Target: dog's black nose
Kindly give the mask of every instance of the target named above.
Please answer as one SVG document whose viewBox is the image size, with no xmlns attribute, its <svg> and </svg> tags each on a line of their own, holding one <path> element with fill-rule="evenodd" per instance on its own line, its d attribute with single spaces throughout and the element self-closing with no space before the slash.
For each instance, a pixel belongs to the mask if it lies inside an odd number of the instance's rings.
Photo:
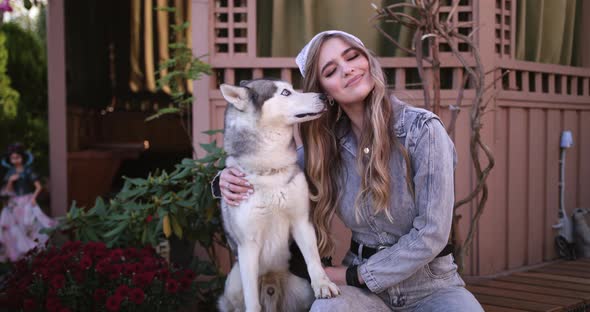
<svg viewBox="0 0 590 312">
<path fill-rule="evenodd" d="M 328 98 L 327 95 L 322 93 L 322 94 L 319 95 L 319 98 L 320 100 L 325 102 L 325 100 L 326 102 Z"/>
</svg>

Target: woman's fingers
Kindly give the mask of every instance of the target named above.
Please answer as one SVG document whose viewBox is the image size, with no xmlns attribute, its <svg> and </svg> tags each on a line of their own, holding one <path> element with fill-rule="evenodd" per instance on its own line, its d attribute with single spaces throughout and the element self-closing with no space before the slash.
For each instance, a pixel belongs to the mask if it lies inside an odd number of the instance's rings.
<svg viewBox="0 0 590 312">
<path fill-rule="evenodd" d="M 247 198 L 253 191 L 252 187 L 248 181 L 240 177 L 246 176 L 242 172 L 235 168 L 230 167 L 223 170 L 220 176 L 220 185 L 221 193 L 227 203 L 234 206 L 238 205 L 240 201 Z"/>
<path fill-rule="evenodd" d="M 250 184 L 247 180 L 243 178 L 246 175 L 237 169 L 232 167 L 231 167 L 224 169 L 224 173 L 223 171 L 220 179 L 225 180 L 231 184 L 243 187 L 240 189 L 250 189 L 252 188 Z M 235 189 L 237 190 L 232 190 L 235 192 L 240 192 L 239 190 Z"/>
</svg>

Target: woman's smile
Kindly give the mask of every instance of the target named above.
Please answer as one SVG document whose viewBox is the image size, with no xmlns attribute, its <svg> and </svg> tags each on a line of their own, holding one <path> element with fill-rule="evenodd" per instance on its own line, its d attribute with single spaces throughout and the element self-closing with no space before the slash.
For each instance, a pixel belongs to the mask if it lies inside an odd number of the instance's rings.
<svg viewBox="0 0 590 312">
<path fill-rule="evenodd" d="M 365 74 L 359 74 L 348 80 L 349 81 L 345 84 L 345 88 L 347 88 L 356 84 L 361 81 L 364 75 Z"/>
</svg>

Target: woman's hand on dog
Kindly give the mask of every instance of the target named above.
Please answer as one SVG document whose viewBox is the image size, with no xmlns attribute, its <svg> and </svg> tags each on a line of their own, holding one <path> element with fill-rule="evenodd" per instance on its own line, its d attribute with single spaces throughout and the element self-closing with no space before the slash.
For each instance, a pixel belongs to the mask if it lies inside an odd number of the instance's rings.
<svg viewBox="0 0 590 312">
<path fill-rule="evenodd" d="M 253 193 L 253 187 L 247 180 L 243 178 L 246 175 L 234 167 L 228 167 L 223 170 L 220 175 L 220 187 L 221 193 L 223 197 L 228 204 L 232 206 L 237 206 L 241 200 L 246 199 Z"/>
<path fill-rule="evenodd" d="M 344 266 L 327 266 L 329 267 L 324 267 L 324 269 L 330 280 L 334 283 L 338 285 L 347 285 L 346 276 L 346 272 L 348 268 Z M 359 272 L 357 272 L 357 277 L 361 285 L 362 285 L 366 284 Z"/>
<path fill-rule="evenodd" d="M 329 267 L 324 267 L 324 269 L 330 280 L 334 283 L 338 285 L 346 285 L 346 273 L 347 267 L 341 266 L 333 266 Z"/>
</svg>

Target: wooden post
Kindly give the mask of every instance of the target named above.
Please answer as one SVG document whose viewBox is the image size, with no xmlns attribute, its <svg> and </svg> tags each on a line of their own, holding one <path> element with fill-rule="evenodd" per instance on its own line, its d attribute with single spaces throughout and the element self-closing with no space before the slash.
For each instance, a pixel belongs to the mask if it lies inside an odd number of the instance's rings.
<svg viewBox="0 0 590 312">
<path fill-rule="evenodd" d="M 48 86 L 49 142 L 50 175 L 51 213 L 54 216 L 61 216 L 66 214 L 68 207 L 67 168 L 67 127 L 66 123 L 67 117 L 66 89 L 65 68 L 65 30 L 64 7 L 64 0 L 49 0 L 47 7 L 47 40 L 48 62 Z"/>
<path fill-rule="evenodd" d="M 200 79 L 193 82 L 193 88 L 194 92 L 193 97 L 192 113 L 193 119 L 193 143 L 197 155 L 192 155 L 195 157 L 203 157 L 205 152 L 200 148 L 199 143 L 208 143 L 211 137 L 201 132 L 210 130 L 210 123 L 211 117 L 209 96 L 210 82 L 211 76 L 203 75 Z M 209 0 L 192 0 L 191 11 L 192 47 L 195 56 L 209 55 L 209 39 L 210 23 L 209 19 L 210 15 Z M 206 56 L 202 60 L 207 63 L 210 57 Z"/>
</svg>

